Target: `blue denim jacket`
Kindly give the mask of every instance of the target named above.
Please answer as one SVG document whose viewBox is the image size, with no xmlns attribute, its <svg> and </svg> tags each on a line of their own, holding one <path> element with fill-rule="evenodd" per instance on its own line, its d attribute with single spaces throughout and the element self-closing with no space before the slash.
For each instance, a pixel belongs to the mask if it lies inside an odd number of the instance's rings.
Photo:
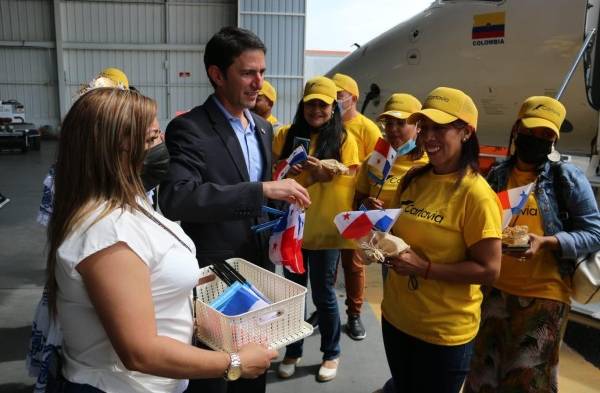
<svg viewBox="0 0 600 393">
<path fill-rule="evenodd" d="M 558 239 L 560 246 L 560 251 L 555 254 L 559 263 L 559 269 L 562 275 L 572 273 L 574 267 L 573 262 L 577 257 L 600 250 L 600 216 L 595 197 L 590 184 L 582 171 L 572 164 L 568 163 L 557 164 L 546 161 L 540 168 L 534 192 L 543 223 L 544 235 L 553 235 Z M 514 157 L 502 162 L 492 169 L 487 177 L 489 184 L 496 192 L 506 189 L 510 173 L 516 161 Z M 563 228 L 563 222 L 559 216 L 559 207 L 555 193 L 555 189 L 561 191 L 560 199 L 563 207 L 568 213 L 569 228 Z M 553 169 L 556 164 L 559 168 Z M 558 182 L 555 188 L 554 181 Z M 558 178 L 554 179 L 556 173 Z"/>
</svg>

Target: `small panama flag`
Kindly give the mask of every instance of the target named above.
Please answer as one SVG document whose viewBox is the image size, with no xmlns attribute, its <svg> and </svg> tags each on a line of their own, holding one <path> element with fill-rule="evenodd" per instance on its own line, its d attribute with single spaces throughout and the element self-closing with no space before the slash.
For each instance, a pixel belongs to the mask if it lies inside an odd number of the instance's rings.
<svg viewBox="0 0 600 393">
<path fill-rule="evenodd" d="M 285 214 L 280 217 L 277 225 L 273 227 L 272 233 L 269 240 L 269 258 L 275 264 L 280 264 L 288 270 L 294 273 L 300 274 L 305 272 L 301 248 L 302 244 L 305 216 L 304 210 L 296 204 L 291 204 Z"/>
<path fill-rule="evenodd" d="M 282 160 L 277 164 L 273 174 L 273 180 L 280 180 L 284 178 L 287 174 L 293 165 L 298 164 L 307 160 L 308 156 L 306 151 L 303 145 L 299 145 L 296 149 L 294 149 L 288 158 L 284 160 Z"/>
<path fill-rule="evenodd" d="M 503 210 L 502 213 L 502 228 L 505 229 L 510 223 L 513 216 L 520 215 L 523 208 L 524 208 L 528 198 L 534 187 L 535 183 L 529 183 L 527 185 L 506 190 L 497 193 L 499 199 Z"/>
<path fill-rule="evenodd" d="M 379 138 L 375 146 L 374 150 L 369 157 L 367 164 L 369 177 L 377 184 L 383 184 L 392 168 L 394 162 L 397 156 L 396 150 L 383 138 Z"/>
<path fill-rule="evenodd" d="M 340 213 L 334 217 L 334 222 L 341 236 L 347 239 L 357 239 L 367 235 L 371 230 L 375 230 L 383 232 L 388 232 L 392 227 L 400 214 L 402 209 L 387 209 L 383 210 L 351 211 Z"/>
</svg>

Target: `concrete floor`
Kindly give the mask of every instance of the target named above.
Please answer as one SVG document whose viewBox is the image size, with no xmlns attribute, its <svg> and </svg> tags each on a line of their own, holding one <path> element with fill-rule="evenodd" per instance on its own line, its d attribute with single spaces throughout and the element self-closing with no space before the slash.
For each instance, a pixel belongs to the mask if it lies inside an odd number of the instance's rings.
<svg viewBox="0 0 600 393">
<path fill-rule="evenodd" d="M 0 310 L 0 393 L 13 393 L 30 392 L 33 381 L 26 373 L 24 360 L 30 332 L 31 319 L 43 288 L 45 261 L 44 257 L 45 229 L 35 222 L 41 195 L 43 179 L 56 153 L 56 142 L 44 142 L 40 152 L 30 152 L 26 154 L 0 152 L 0 192 L 12 200 L 0 210 Z M 319 349 L 320 338 L 318 331 L 305 340 L 305 355 L 296 375 L 287 381 L 277 378 L 275 371 L 280 358 L 274 363 L 268 377 L 269 384 L 267 389 L 269 393 L 342 392 L 355 393 L 370 393 L 378 389 L 389 376 L 379 326 L 382 285 L 379 266 L 372 266 L 367 269 L 367 289 L 363 317 L 367 330 L 367 339 L 358 342 L 351 340 L 343 333 L 341 362 L 337 380 L 327 383 L 319 383 L 314 379 L 321 360 Z M 562 392 L 600 392 L 600 335 L 598 331 L 570 323 L 561 354 L 560 387 Z M 340 309 L 343 315 L 344 289 L 338 288 Z"/>
</svg>

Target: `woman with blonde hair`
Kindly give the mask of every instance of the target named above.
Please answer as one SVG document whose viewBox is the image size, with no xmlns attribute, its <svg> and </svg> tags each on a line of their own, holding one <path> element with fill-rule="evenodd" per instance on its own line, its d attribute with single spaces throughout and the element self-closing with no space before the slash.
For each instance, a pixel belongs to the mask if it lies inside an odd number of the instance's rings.
<svg viewBox="0 0 600 393">
<path fill-rule="evenodd" d="M 193 332 L 192 288 L 198 283 L 199 271 L 193 243 L 177 225 L 154 212 L 147 201 L 141 176 L 147 151 L 161 132 L 155 127 L 157 107 L 154 101 L 135 92 L 111 88 L 98 88 L 88 92 L 78 99 L 64 119 L 56 166 L 54 210 L 48 227 L 49 249 L 47 264 L 49 306 L 53 315 L 59 319 L 63 332 L 63 374 L 67 381 L 66 392 L 183 392 L 187 385 L 187 378 L 212 378 L 221 376 L 254 378 L 263 373 L 276 353 L 258 345 L 251 344 L 232 354 L 204 350 L 190 345 Z"/>
</svg>

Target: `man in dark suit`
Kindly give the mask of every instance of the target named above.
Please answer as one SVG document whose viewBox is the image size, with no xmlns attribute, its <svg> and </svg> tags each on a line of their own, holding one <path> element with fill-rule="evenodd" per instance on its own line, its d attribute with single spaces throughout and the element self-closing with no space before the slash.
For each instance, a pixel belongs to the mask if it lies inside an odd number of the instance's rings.
<svg viewBox="0 0 600 393">
<path fill-rule="evenodd" d="M 231 257 L 242 257 L 264 268 L 273 269 L 268 257 L 268 233 L 255 234 L 250 226 L 269 220 L 261 208 L 270 200 L 282 200 L 307 206 L 310 202 L 308 192 L 292 179 L 271 182 L 271 161 L 272 127 L 268 122 L 248 110 L 254 106 L 264 79 L 266 48 L 260 39 L 250 31 L 233 27 L 225 27 L 211 38 L 205 48 L 204 61 L 207 74 L 215 92 L 201 105 L 171 121 L 166 130 L 166 142 L 171 158 L 169 173 L 166 181 L 160 184 L 159 206 L 167 218 L 181 221 L 181 226 L 195 243 L 197 258 L 201 267 Z M 236 392 L 252 393 L 265 391 L 266 378 L 264 374 L 256 380 L 240 380 L 227 384 L 218 380 L 191 381 L 189 392 Z"/>
</svg>

